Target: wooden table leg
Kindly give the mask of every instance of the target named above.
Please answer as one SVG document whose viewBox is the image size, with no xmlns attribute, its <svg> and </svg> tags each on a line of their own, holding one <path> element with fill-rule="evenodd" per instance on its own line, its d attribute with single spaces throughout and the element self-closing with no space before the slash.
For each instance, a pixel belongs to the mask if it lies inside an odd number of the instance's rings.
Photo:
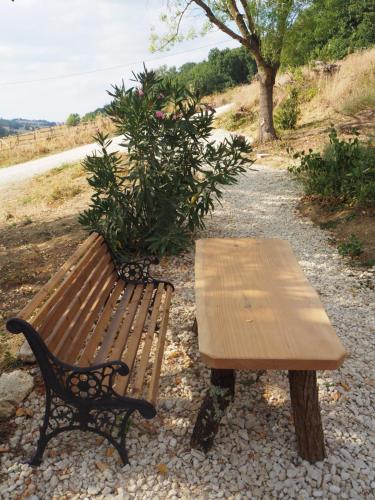
<svg viewBox="0 0 375 500">
<path fill-rule="evenodd" d="M 194 320 L 191 330 L 195 335 L 198 335 L 198 327 L 197 320 L 195 317 Z"/>
<path fill-rule="evenodd" d="M 316 371 L 299 371 L 291 370 L 289 373 L 289 378 L 291 402 L 296 434 L 298 450 L 301 457 L 311 463 L 323 460 L 325 456 L 324 438 L 318 396 L 318 390 L 316 380 Z"/>
<path fill-rule="evenodd" d="M 191 447 L 202 450 L 205 453 L 209 451 L 213 444 L 214 439 L 219 429 L 220 422 L 226 408 L 234 398 L 235 388 L 235 374 L 234 370 L 222 369 L 211 369 L 211 386 L 206 395 L 199 411 L 191 439 Z"/>
</svg>

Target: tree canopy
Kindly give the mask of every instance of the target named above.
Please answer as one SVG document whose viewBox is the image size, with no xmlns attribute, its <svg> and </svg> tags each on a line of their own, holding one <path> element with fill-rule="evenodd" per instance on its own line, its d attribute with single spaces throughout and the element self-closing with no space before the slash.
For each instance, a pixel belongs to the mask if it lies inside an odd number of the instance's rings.
<svg viewBox="0 0 375 500">
<path fill-rule="evenodd" d="M 255 61 L 244 47 L 240 47 L 235 49 L 228 49 L 220 50 L 216 48 L 211 50 L 207 60 L 197 63 L 190 62 L 183 65 L 177 70 L 175 67 L 168 68 L 164 66 L 158 69 L 159 76 L 168 77 L 177 81 L 184 86 L 188 85 L 203 96 L 222 91 L 229 87 L 240 84 L 248 83 L 255 74 L 257 70 Z"/>
</svg>

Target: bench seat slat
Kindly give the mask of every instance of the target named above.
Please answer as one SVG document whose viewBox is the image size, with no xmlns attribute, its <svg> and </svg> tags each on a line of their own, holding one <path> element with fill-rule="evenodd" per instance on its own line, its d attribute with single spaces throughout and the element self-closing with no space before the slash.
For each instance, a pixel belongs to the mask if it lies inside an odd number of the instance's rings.
<svg viewBox="0 0 375 500">
<path fill-rule="evenodd" d="M 156 351 L 148 393 L 147 400 L 153 404 L 155 404 L 157 398 L 159 387 L 159 382 L 161 371 L 161 367 L 163 358 L 167 327 L 168 325 L 169 312 L 173 288 L 170 286 L 168 286 L 163 307 L 163 311 L 161 323 Z"/>
<path fill-rule="evenodd" d="M 120 359 L 129 335 L 129 332 L 132 325 L 139 306 L 140 301 L 145 288 L 144 285 L 137 285 L 134 291 L 128 306 L 127 312 L 121 325 L 117 335 L 110 349 L 106 354 L 106 359 Z"/>
<path fill-rule="evenodd" d="M 125 286 L 125 282 L 121 280 L 118 280 L 110 296 L 107 301 L 99 318 L 93 332 L 86 345 L 78 362 L 79 367 L 88 366 L 92 360 L 98 347 L 101 343 L 107 327 L 115 305 Z"/>
<path fill-rule="evenodd" d="M 102 307 L 115 283 L 116 274 L 113 271 L 109 276 L 105 275 L 103 281 L 98 281 L 98 286 L 93 291 L 92 296 L 85 306 L 85 313 L 79 321 L 81 324 L 72 336 L 71 342 L 64 355 L 64 360 L 68 363 L 75 364 L 79 353 L 85 343 L 94 323 L 98 316 L 99 312 Z"/>
<path fill-rule="evenodd" d="M 114 315 L 109 325 L 101 346 L 97 353 L 93 362 L 93 364 L 101 363 L 106 361 L 109 352 L 118 333 L 118 330 L 124 318 L 125 313 L 129 303 L 133 295 L 135 285 L 131 284 L 127 284 L 120 302 Z"/>
<path fill-rule="evenodd" d="M 150 305 L 152 300 L 154 289 L 153 284 L 148 284 L 145 289 L 143 297 L 141 301 L 133 329 L 126 344 L 126 351 L 122 359 L 127 365 L 132 373 L 132 371 L 143 331 Z M 125 392 L 129 382 L 130 376 L 120 378 L 116 386 L 116 390 L 120 393 Z M 117 348 L 118 350 L 113 352 L 114 359 L 117 359 L 116 355 L 121 356 L 121 352 L 124 352 L 125 344 L 121 345 L 120 342 Z"/>
<path fill-rule="evenodd" d="M 91 290 L 98 280 L 103 279 L 103 275 L 107 275 L 113 270 L 109 255 L 104 255 L 97 263 L 95 267 L 91 271 L 90 275 L 86 278 L 84 286 L 76 294 L 70 293 L 66 293 L 66 304 L 63 311 L 60 311 L 60 317 L 47 339 L 47 344 L 50 349 L 58 355 L 67 335 L 74 333 L 72 331 L 79 319 L 80 309 L 85 305 Z"/>
<path fill-rule="evenodd" d="M 149 324 L 147 330 L 138 368 L 137 369 L 134 382 L 132 392 L 134 396 L 141 393 L 144 385 L 147 367 L 148 367 L 151 350 L 154 341 L 155 331 L 157 323 L 159 316 L 160 307 L 162 300 L 164 292 L 164 284 L 160 283 L 156 293 L 153 307 Z"/>
</svg>

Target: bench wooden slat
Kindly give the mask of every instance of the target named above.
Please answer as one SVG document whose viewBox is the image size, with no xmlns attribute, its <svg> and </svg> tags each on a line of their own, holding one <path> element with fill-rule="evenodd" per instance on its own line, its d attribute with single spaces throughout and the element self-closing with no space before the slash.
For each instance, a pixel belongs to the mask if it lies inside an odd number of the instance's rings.
<svg viewBox="0 0 375 500">
<path fill-rule="evenodd" d="M 92 299 L 88 300 L 86 305 L 79 321 L 81 324 L 74 333 L 64 355 L 64 359 L 67 363 L 74 364 L 80 351 L 85 343 L 94 323 L 98 316 L 99 312 L 102 307 L 115 283 L 116 274 L 113 271 L 109 276 L 105 276 L 103 280 L 98 282 L 98 286 L 92 290 Z"/>
<path fill-rule="evenodd" d="M 136 372 L 135 381 L 133 385 L 132 393 L 135 395 L 141 393 L 144 385 L 147 367 L 148 367 L 151 350 L 153 344 L 155 331 L 156 326 L 159 315 L 160 307 L 164 292 L 164 284 L 160 283 L 158 286 L 155 298 L 150 320 L 145 338 L 144 344 L 140 358 L 140 362 Z"/>
<path fill-rule="evenodd" d="M 31 320 L 31 324 L 36 328 L 43 337 L 45 332 L 48 334 L 52 325 L 54 324 L 61 308 L 63 308 L 67 298 L 65 291 L 74 286 L 77 287 L 81 286 L 87 275 L 95 265 L 97 253 L 101 250 L 104 256 L 104 249 L 102 244 L 98 239 L 94 244 L 92 248 L 88 249 L 87 254 L 84 255 L 78 266 L 77 266 L 68 274 L 66 278 L 55 291 L 42 306 L 35 317 Z"/>
<path fill-rule="evenodd" d="M 87 343 L 79 360 L 78 365 L 82 367 L 84 366 L 88 366 L 102 340 L 115 305 L 125 286 L 125 282 L 120 279 L 117 283 L 104 307 L 93 332 Z"/>
<path fill-rule="evenodd" d="M 78 248 L 68 260 L 63 265 L 55 275 L 51 277 L 49 281 L 45 284 L 25 307 L 19 312 L 18 316 L 23 319 L 28 320 L 34 312 L 56 286 L 57 284 L 65 278 L 70 268 L 77 263 L 93 244 L 97 240 L 101 237 L 96 233 L 92 233 Z"/>
<path fill-rule="evenodd" d="M 168 326 L 169 312 L 173 288 L 171 286 L 167 286 L 167 289 L 163 306 L 163 314 L 161 323 L 156 351 L 155 359 L 152 372 L 147 399 L 153 404 L 155 404 L 159 388 L 159 382 L 161 371 L 161 367 L 163 358 L 167 327 Z"/>
<path fill-rule="evenodd" d="M 139 307 L 134 327 L 126 346 L 127 349 L 122 359 L 127 365 L 132 373 L 133 368 L 136 356 L 139 346 L 142 334 L 149 310 L 153 295 L 154 289 L 154 284 L 148 284 L 145 289 L 143 297 Z M 116 385 L 116 389 L 120 394 L 125 392 L 129 382 L 130 376 L 118 378 L 119 379 Z M 117 351 L 113 350 L 113 355 L 117 360 L 117 352 L 119 357 L 124 350 L 125 344 L 121 345 L 120 342 L 117 347 Z"/>
<path fill-rule="evenodd" d="M 199 349 L 204 360 L 209 367 L 217 369 L 258 369 L 313 370 L 336 369 L 343 363 L 345 351 L 332 326 L 316 292 L 310 285 L 296 259 L 288 242 L 277 239 L 207 239 L 196 241 L 196 288 L 197 318 L 199 334 Z"/>
<path fill-rule="evenodd" d="M 95 364 L 104 362 L 107 358 L 109 352 L 118 333 L 119 328 L 124 318 L 125 313 L 129 303 L 133 295 L 135 289 L 135 285 L 131 284 L 127 284 L 120 302 L 118 306 L 114 316 L 111 321 L 109 325 L 101 346 L 97 353 L 93 362 Z"/>
<path fill-rule="evenodd" d="M 84 286 L 80 289 L 78 293 L 72 293 L 69 289 L 66 295 L 66 300 L 62 314 L 60 311 L 60 317 L 47 339 L 47 343 L 50 349 L 54 352 L 59 353 L 62 346 L 67 335 L 73 334 L 72 329 L 77 323 L 78 317 L 80 313 L 80 308 L 85 305 L 90 289 L 96 284 L 98 280 L 102 279 L 113 271 L 113 267 L 109 256 L 105 253 L 93 268 L 90 274 L 85 280 Z"/>
<path fill-rule="evenodd" d="M 128 306 L 127 313 L 121 326 L 118 334 L 114 341 L 110 351 L 106 354 L 111 359 L 120 359 L 126 343 L 128 339 L 130 330 L 137 312 L 140 302 L 142 296 L 145 289 L 145 285 L 137 285 L 135 289 L 132 297 Z"/>
</svg>

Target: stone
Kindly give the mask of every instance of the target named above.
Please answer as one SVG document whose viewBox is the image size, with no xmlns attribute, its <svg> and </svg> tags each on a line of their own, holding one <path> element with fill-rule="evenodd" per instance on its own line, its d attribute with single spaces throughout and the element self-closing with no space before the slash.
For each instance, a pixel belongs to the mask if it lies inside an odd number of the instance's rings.
<svg viewBox="0 0 375 500">
<path fill-rule="evenodd" d="M 16 370 L 10 373 L 3 373 L 0 377 L 0 418 L 8 418 L 13 415 L 14 415 L 18 406 L 28 395 L 32 390 L 34 386 L 34 382 L 33 377 L 26 372 L 21 370 Z"/>
<path fill-rule="evenodd" d="M 30 347 L 28 342 L 25 340 L 19 350 L 17 354 L 17 359 L 25 363 L 31 364 L 36 362 L 35 356 L 34 355 Z"/>
</svg>

